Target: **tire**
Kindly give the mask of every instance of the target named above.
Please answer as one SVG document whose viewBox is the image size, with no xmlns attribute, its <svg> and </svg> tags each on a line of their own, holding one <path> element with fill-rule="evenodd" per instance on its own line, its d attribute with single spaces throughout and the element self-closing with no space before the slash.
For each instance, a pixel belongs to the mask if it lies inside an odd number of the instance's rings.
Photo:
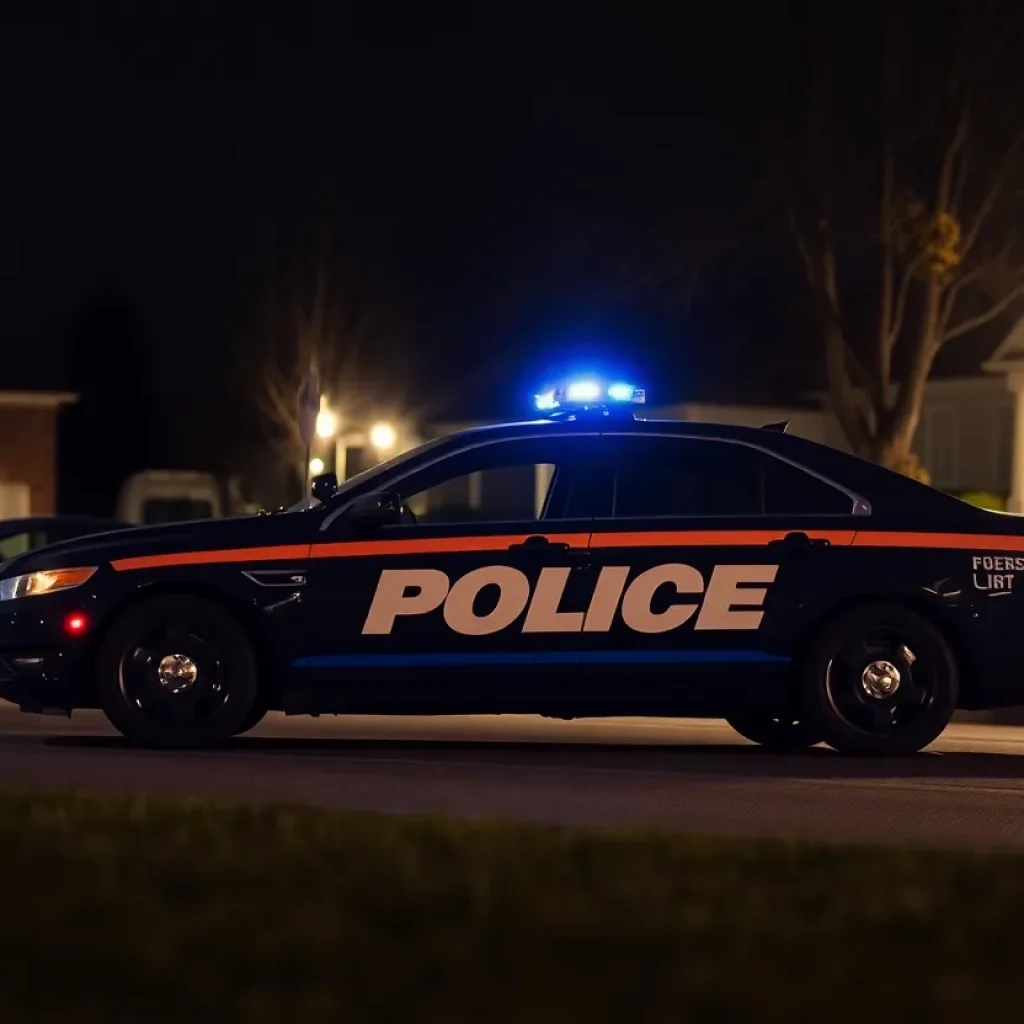
<svg viewBox="0 0 1024 1024">
<path fill-rule="evenodd" d="M 148 599 L 128 609 L 112 624 L 96 657 L 96 700 L 111 724 L 136 746 L 160 748 L 209 748 L 225 743 L 251 720 L 260 698 L 256 659 L 247 635 L 236 619 L 220 605 L 199 596 L 169 595 Z"/>
<path fill-rule="evenodd" d="M 793 719 L 789 716 L 783 717 L 772 717 L 766 714 L 750 714 L 727 718 L 728 724 L 743 737 L 768 749 L 779 751 L 795 751 L 808 749 L 822 742 L 822 737 L 817 730 L 803 721 Z"/>
<path fill-rule="evenodd" d="M 958 703 L 959 675 L 956 659 L 946 641 L 933 623 L 902 605 L 872 604 L 857 607 L 826 624 L 811 644 L 801 664 L 801 686 L 804 715 L 828 745 L 843 754 L 863 756 L 907 756 L 918 752 L 935 740 L 948 725 Z"/>
<path fill-rule="evenodd" d="M 250 731 L 260 724 L 267 714 L 269 709 L 259 703 L 257 703 L 247 718 L 233 735 L 238 736 Z"/>
</svg>

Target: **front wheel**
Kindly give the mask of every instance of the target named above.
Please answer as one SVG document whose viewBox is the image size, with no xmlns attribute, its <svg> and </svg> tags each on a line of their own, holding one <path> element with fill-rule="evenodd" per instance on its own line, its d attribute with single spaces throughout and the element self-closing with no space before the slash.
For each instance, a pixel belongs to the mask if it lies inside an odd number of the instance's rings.
<svg viewBox="0 0 1024 1024">
<path fill-rule="evenodd" d="M 112 725 L 134 744 L 147 747 L 194 748 L 220 746 L 250 723 L 260 695 L 255 655 L 243 628 L 228 611 L 208 599 L 187 595 L 156 596 L 129 609 L 114 622 L 97 655 L 97 701 Z"/>
<path fill-rule="evenodd" d="M 807 749 L 816 745 L 822 741 L 822 737 L 816 729 L 804 721 L 798 720 L 789 716 L 773 717 L 767 714 L 745 714 L 725 719 L 729 725 L 738 733 L 745 738 L 768 749 L 780 751 L 795 751 Z"/>
<path fill-rule="evenodd" d="M 901 605 L 869 604 L 851 610 L 828 623 L 812 643 L 801 665 L 802 702 L 808 719 L 818 728 L 825 742 L 840 753 L 856 755 L 899 756 L 917 753 L 935 740 L 949 724 L 958 701 L 959 686 L 958 669 L 954 655 L 938 629 L 923 617 Z"/>
</svg>

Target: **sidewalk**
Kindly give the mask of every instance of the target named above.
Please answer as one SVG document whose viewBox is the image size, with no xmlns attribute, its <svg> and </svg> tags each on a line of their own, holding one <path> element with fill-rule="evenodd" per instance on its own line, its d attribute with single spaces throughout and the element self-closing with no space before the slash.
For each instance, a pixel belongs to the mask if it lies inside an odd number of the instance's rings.
<svg viewBox="0 0 1024 1024">
<path fill-rule="evenodd" d="M 1018 707 L 989 711 L 974 712 L 960 711 L 953 716 L 953 722 L 968 724 L 986 724 L 1017 727 L 1024 726 L 1024 708 Z"/>
</svg>

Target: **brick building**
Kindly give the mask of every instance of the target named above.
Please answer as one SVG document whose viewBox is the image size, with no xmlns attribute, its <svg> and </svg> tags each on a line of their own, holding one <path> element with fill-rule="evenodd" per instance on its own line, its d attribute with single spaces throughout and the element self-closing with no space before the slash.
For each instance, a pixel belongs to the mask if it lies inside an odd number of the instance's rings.
<svg viewBox="0 0 1024 1024">
<path fill-rule="evenodd" d="M 0 519 L 33 514 L 50 514 L 56 512 L 56 486 L 58 419 L 61 408 L 74 402 L 77 397 L 72 393 L 45 391 L 0 391 Z"/>
</svg>

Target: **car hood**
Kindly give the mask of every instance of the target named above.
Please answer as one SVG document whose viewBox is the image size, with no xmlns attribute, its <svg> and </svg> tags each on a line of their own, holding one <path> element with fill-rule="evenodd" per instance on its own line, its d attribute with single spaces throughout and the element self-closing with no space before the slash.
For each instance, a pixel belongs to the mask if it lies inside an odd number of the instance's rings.
<svg viewBox="0 0 1024 1024">
<path fill-rule="evenodd" d="M 310 542 L 318 526 L 311 519 L 321 517 L 320 509 L 285 514 L 237 517 L 122 529 L 62 541 L 24 554 L 0 566 L 0 576 L 82 565 L 102 564 L 117 559 L 177 552 L 259 547 Z"/>
</svg>

